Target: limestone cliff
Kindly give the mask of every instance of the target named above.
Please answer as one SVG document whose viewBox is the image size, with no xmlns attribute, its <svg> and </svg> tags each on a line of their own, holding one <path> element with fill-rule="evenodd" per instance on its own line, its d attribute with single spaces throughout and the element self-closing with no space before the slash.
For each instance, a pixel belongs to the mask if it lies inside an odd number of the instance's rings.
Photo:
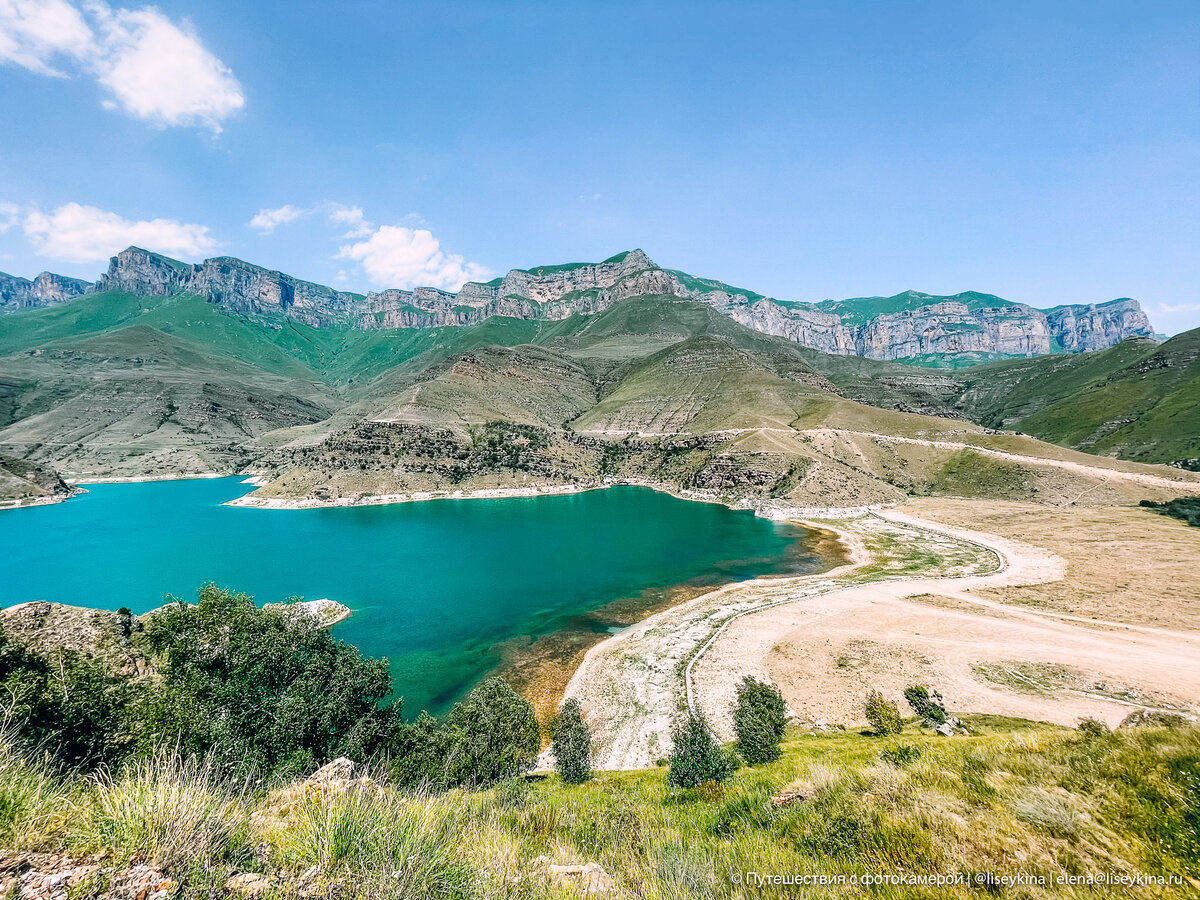
<svg viewBox="0 0 1200 900">
<path fill-rule="evenodd" d="M 22 309 L 46 307 L 67 301 L 84 293 L 92 285 L 86 281 L 43 271 L 32 280 L 6 274 L 0 272 L 0 313 L 17 311 Z"/>
<path fill-rule="evenodd" d="M 217 257 L 192 266 L 133 246 L 112 258 L 108 271 L 95 285 L 95 291 L 121 290 L 136 294 L 153 296 L 184 292 L 197 294 L 226 309 L 250 317 L 287 317 L 313 326 L 350 325 L 361 311 L 363 295 L 339 291 L 229 257 Z"/>
<path fill-rule="evenodd" d="M 944 297 L 911 292 L 887 298 L 870 298 L 815 304 L 783 303 L 767 298 L 744 304 L 728 304 L 722 309 L 737 321 L 757 330 L 785 337 L 824 352 L 886 360 L 921 360 L 928 357 L 966 355 L 976 358 L 1028 356 L 1102 349 L 1130 337 L 1153 337 L 1152 325 L 1136 301 L 1125 298 L 1101 304 L 1062 306 L 1047 311 L 973 292 Z"/>
<path fill-rule="evenodd" d="M 133 246 L 116 255 L 92 291 L 121 290 L 148 296 L 188 292 L 239 315 L 268 320 L 291 319 L 316 327 L 335 326 L 369 330 L 473 325 L 495 315 L 530 320 L 558 320 L 600 312 L 617 302 L 635 296 L 668 295 L 705 302 L 744 325 L 828 353 L 917 362 L 957 359 L 975 360 L 1103 349 L 1129 337 L 1153 336 L 1151 325 L 1137 302 L 1127 298 L 1099 304 L 1059 306 L 1045 311 L 977 291 L 945 296 L 910 291 L 890 297 L 870 297 L 818 303 L 782 302 L 718 282 L 660 268 L 641 250 L 626 251 L 596 264 L 582 263 L 514 270 L 488 283 L 467 283 L 456 293 L 431 288 L 391 289 L 364 295 L 340 291 L 225 256 L 190 265 Z M 43 274 L 36 283 L 0 275 L 0 312 L 37 304 L 27 299 L 40 289 L 43 305 L 82 293 L 87 283 Z"/>
</svg>

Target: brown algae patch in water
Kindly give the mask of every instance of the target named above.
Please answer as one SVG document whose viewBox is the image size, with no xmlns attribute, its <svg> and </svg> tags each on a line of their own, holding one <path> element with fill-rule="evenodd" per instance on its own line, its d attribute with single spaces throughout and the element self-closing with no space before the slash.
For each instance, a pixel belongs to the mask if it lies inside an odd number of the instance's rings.
<svg viewBox="0 0 1200 900">
<path fill-rule="evenodd" d="M 500 676 L 533 703 L 544 741 L 548 743 L 548 728 L 571 678 L 589 649 L 619 631 L 668 608 L 679 605 L 726 584 L 750 579 L 736 577 L 736 572 L 763 562 L 761 558 L 726 561 L 716 572 L 675 585 L 647 589 L 635 596 L 620 598 L 587 613 L 572 617 L 559 628 L 538 636 L 521 635 L 494 645 L 491 651 L 500 658 L 493 674 Z M 813 527 L 786 526 L 796 529 L 796 536 L 769 572 L 757 577 L 766 578 L 818 574 L 846 564 L 848 559 L 845 545 L 835 531 Z"/>
</svg>

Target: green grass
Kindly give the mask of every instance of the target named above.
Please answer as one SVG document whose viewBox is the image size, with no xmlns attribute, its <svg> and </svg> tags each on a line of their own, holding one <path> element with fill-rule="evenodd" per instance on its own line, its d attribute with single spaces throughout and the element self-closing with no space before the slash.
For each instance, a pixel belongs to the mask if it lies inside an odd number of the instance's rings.
<svg viewBox="0 0 1200 900">
<path fill-rule="evenodd" d="M 479 792 L 403 793 L 373 781 L 342 792 L 297 786 L 249 795 L 165 756 L 114 777 L 76 785 L 77 797 L 54 823 L 26 834 L 25 847 L 78 852 L 103 845 L 123 860 L 155 860 L 182 883 L 180 896 L 206 896 L 205 872 L 264 871 L 277 883 L 268 896 L 287 896 L 306 870 L 322 891 L 346 897 L 465 898 L 544 898 L 572 896 L 539 877 L 538 856 L 559 864 L 598 862 L 615 881 L 614 897 L 655 899 L 797 896 L 794 886 L 755 886 L 742 893 L 733 887 L 735 875 L 819 873 L 831 876 L 894 875 L 1034 872 L 1049 877 L 1095 873 L 1142 873 L 1183 878 L 1183 884 L 1147 892 L 1152 897 L 1191 897 L 1200 874 L 1200 730 L 1196 726 L 1085 732 L 979 715 L 967 720 L 971 735 L 945 739 L 909 723 L 897 737 L 877 738 L 852 732 L 807 736 L 790 731 L 778 762 L 739 770 L 727 784 L 669 790 L 664 769 L 602 774 L 583 786 L 567 786 L 554 777 L 539 781 L 516 780 Z M 997 898 L 1114 896 L 1109 888 L 1063 887 L 1032 895 L 1023 888 L 995 885 L 987 893 Z M 936 889 L 883 887 L 879 897 L 979 897 L 971 883 Z M 834 885 L 820 897 L 862 897 L 862 888 Z M 777 807 L 771 797 L 796 790 L 802 799 Z M 15 790 L 0 766 L 0 803 Z"/>
<path fill-rule="evenodd" d="M 64 811 L 70 803 L 72 790 L 64 781 L 33 761 L 28 760 L 19 754 L 8 737 L 0 735 L 0 846 L 18 849 L 35 848 L 52 839 L 64 826 Z"/>
<path fill-rule="evenodd" d="M 1158 345 L 1147 339 L 1130 339 L 1108 349 L 1087 354 L 1046 357 L 981 366 L 962 373 L 965 391 L 958 403 L 965 413 L 986 425 L 1006 427 L 1079 450 L 1148 462 L 1168 462 L 1200 456 L 1200 341 L 1200 329 L 1194 329 Z"/>
<path fill-rule="evenodd" d="M 163 750 L 146 759 L 136 760 L 116 776 L 101 772 L 90 782 L 82 800 L 77 805 L 73 821 L 72 844 L 90 852 L 107 851 L 120 861 L 151 860 L 167 869 L 185 870 L 196 860 L 244 856 L 250 827 L 245 786 L 230 783 L 213 763 L 183 757 L 178 751 Z"/>
</svg>

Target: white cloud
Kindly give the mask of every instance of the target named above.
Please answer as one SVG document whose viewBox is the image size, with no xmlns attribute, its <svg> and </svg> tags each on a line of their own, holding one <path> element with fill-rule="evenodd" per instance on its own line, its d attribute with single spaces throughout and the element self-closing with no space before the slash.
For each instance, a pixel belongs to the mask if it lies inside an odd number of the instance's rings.
<svg viewBox="0 0 1200 900">
<path fill-rule="evenodd" d="M 114 213 L 72 202 L 59 207 L 48 214 L 35 209 L 25 215 L 23 229 L 32 246 L 40 255 L 53 259 L 77 263 L 102 261 L 128 246 L 134 245 L 173 256 L 200 257 L 217 246 L 206 226 L 165 219 L 134 221 L 125 219 Z"/>
<path fill-rule="evenodd" d="M 1200 303 L 1192 303 L 1170 304 L 1159 302 L 1158 307 L 1161 312 L 1168 313 L 1200 312 Z"/>
<path fill-rule="evenodd" d="M 0 0 L 0 62 L 13 63 L 41 75 L 65 75 L 55 64 L 92 76 L 113 95 L 103 105 L 160 126 L 201 125 L 219 133 L 221 121 L 241 109 L 246 102 L 240 85 L 226 65 L 205 48 L 189 22 L 174 22 L 154 7 L 115 10 L 99 0 L 88 0 L 82 8 L 62 0 Z"/>
<path fill-rule="evenodd" d="M 249 226 L 258 230 L 263 234 L 270 234 L 281 225 L 289 223 L 305 214 L 306 211 L 288 204 L 275 209 L 263 208 L 249 221 Z"/>
<path fill-rule="evenodd" d="M 349 230 L 342 237 L 346 239 L 351 239 L 363 237 L 371 234 L 374 228 L 373 223 L 366 221 L 363 210 L 357 206 L 346 206 L 334 203 L 329 214 L 330 221 L 334 223 L 349 226 Z"/>
<path fill-rule="evenodd" d="M 0 61 L 13 63 L 38 74 L 65 77 L 64 73 L 50 65 L 52 60 L 59 55 L 80 60 L 89 55 L 93 47 L 94 35 L 78 9 L 64 0 L 0 0 Z"/>
<path fill-rule="evenodd" d="M 6 201 L 0 201 L 0 234 L 8 230 L 19 221 L 21 209 L 17 204 Z"/>
<path fill-rule="evenodd" d="M 411 289 L 420 286 L 429 286 L 449 290 L 457 290 L 464 282 L 483 280 L 490 276 L 490 271 L 478 264 L 465 261 L 462 255 L 444 253 L 440 248 L 439 241 L 427 230 L 384 225 L 373 231 L 366 240 L 342 246 L 337 257 L 359 261 L 369 280 L 379 286 Z"/>
</svg>

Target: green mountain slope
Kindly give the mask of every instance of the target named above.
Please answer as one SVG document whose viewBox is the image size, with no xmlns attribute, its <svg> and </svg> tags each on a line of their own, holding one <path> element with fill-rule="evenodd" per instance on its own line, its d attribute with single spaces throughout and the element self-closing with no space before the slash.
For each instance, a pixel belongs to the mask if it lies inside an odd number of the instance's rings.
<svg viewBox="0 0 1200 900">
<path fill-rule="evenodd" d="M 1200 458 L 1200 328 L 1181 334 L 1158 346 L 1150 340 L 1131 339 L 1106 350 L 1075 356 L 1012 361 L 977 367 L 959 375 L 965 388 L 956 405 L 972 418 L 987 425 L 1018 430 L 1052 442 L 1090 452 L 1149 462 L 1169 462 Z"/>
<path fill-rule="evenodd" d="M 947 417 L 968 415 L 987 426 L 1012 425 L 1070 444 L 1118 453 L 1165 427 L 1194 433 L 1183 343 L 1122 345 L 1105 353 L 1006 363 L 958 374 L 857 357 L 829 355 L 739 324 L 711 305 L 670 295 L 642 295 L 615 302 L 598 313 L 534 320 L 494 316 L 474 325 L 365 331 L 238 315 L 193 295 L 147 298 L 113 291 L 54 307 L 8 315 L 0 339 L 0 452 L 28 463 L 56 467 L 75 477 L 253 470 L 280 476 L 265 496 L 326 498 L 462 487 L 492 487 L 622 478 L 729 496 L 782 498 L 817 506 L 886 501 L 911 493 L 964 492 L 973 482 L 984 495 L 1032 499 L 1069 498 L 1100 484 L 1105 495 L 1129 503 L 1148 494 L 1137 483 L 1105 488 L 1110 463 Z M 1059 405 L 1074 400 L 1082 423 L 1089 390 L 1128 391 L 1135 370 L 1163 402 L 1115 449 L 1062 426 Z M 980 456 L 988 450 L 1100 468 L 1096 474 L 1044 471 L 1023 460 Z M 1024 425 L 1049 419 L 1040 433 Z"/>
</svg>

